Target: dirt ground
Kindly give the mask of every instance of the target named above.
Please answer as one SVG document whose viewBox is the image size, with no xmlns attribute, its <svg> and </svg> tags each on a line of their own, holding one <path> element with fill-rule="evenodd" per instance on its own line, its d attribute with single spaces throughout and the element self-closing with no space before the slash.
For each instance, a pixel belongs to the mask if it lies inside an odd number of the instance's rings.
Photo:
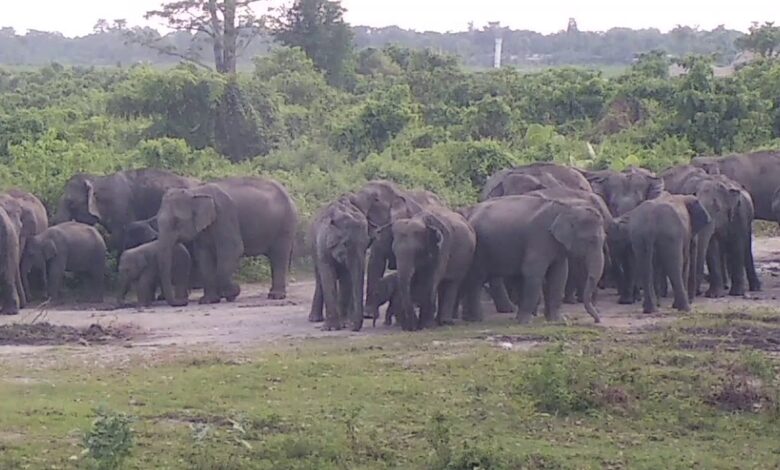
<svg viewBox="0 0 780 470">
<path fill-rule="evenodd" d="M 159 302 L 150 308 L 140 309 L 131 308 L 115 309 L 108 303 L 101 305 L 82 304 L 57 307 L 32 305 L 17 316 L 0 316 L 0 360 L 15 360 L 37 362 L 68 356 L 99 362 L 110 358 L 133 362 L 140 356 L 151 360 L 170 355 L 185 355 L 193 350 L 214 351 L 253 349 L 269 344 L 325 337 L 357 338 L 369 335 L 401 334 L 400 328 L 383 326 L 379 321 L 375 329 L 367 319 L 362 332 L 354 333 L 349 331 L 327 332 L 306 320 L 314 284 L 311 280 L 292 281 L 286 300 L 270 300 L 266 299 L 267 285 L 245 285 L 237 302 L 212 305 L 198 305 L 195 299 L 188 307 L 174 308 Z M 693 308 L 711 311 L 736 311 L 758 308 L 776 308 L 780 289 L 780 238 L 760 238 L 753 246 L 764 289 L 741 298 L 728 297 L 720 299 L 697 298 Z M 616 294 L 601 291 L 598 304 L 602 317 L 602 328 L 634 329 L 665 321 L 670 318 L 662 313 L 655 315 L 641 315 L 641 305 L 625 306 L 616 304 Z M 566 305 L 563 312 L 572 323 L 592 324 L 581 305 Z M 498 316 L 490 303 L 484 303 L 488 319 Z M 664 307 L 669 308 L 672 299 L 662 299 Z"/>
</svg>

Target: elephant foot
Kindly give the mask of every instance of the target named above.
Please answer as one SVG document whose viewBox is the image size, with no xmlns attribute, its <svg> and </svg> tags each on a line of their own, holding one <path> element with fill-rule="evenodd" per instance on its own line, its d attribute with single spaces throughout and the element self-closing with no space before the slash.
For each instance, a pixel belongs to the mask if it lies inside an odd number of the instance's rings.
<svg viewBox="0 0 780 470">
<path fill-rule="evenodd" d="M 199 300 L 199 304 L 203 305 L 206 304 L 215 304 L 220 303 L 220 299 L 219 297 L 209 296 L 202 296 Z"/>
<path fill-rule="evenodd" d="M 174 300 L 170 302 L 168 302 L 169 306 L 174 307 L 183 307 L 188 305 L 188 300 L 186 299 L 182 299 L 178 300 Z"/>
<path fill-rule="evenodd" d="M 683 301 L 678 301 L 676 300 L 671 307 L 679 311 L 688 312 L 691 310 L 690 304 L 687 300 Z"/>
<path fill-rule="evenodd" d="M 0 314 L 1 315 L 11 316 L 16 315 L 20 312 L 18 308 L 4 308 Z"/>
<path fill-rule="evenodd" d="M 574 297 L 576 296 L 571 295 L 569 296 L 564 297 L 563 302 L 563 303 L 571 305 L 577 304 L 579 302 L 577 298 Z"/>
<path fill-rule="evenodd" d="M 342 325 L 340 324 L 327 323 L 321 327 L 322 332 L 323 331 L 338 331 L 342 329 Z"/>
<path fill-rule="evenodd" d="M 724 292 L 720 289 L 709 289 L 704 295 L 708 298 L 720 298 L 724 297 Z"/>
<path fill-rule="evenodd" d="M 518 323 L 523 324 L 530 324 L 533 318 L 533 315 L 528 313 L 519 313 L 519 311 L 516 317 Z"/>
<path fill-rule="evenodd" d="M 753 281 L 749 281 L 749 291 L 754 292 L 758 292 L 762 290 L 761 282 L 757 280 L 751 280 Z"/>
<path fill-rule="evenodd" d="M 561 314 L 559 313 L 555 313 L 557 314 L 552 314 L 545 317 L 548 322 L 557 323 L 565 322 L 566 318 Z"/>
<path fill-rule="evenodd" d="M 743 297 L 745 294 L 745 289 L 743 288 L 732 288 L 729 292 L 729 296 L 738 297 Z"/>
<path fill-rule="evenodd" d="M 286 299 L 286 292 L 282 291 L 270 291 L 268 294 L 267 298 L 273 300 L 281 300 Z"/>
<path fill-rule="evenodd" d="M 652 314 L 657 313 L 658 309 L 657 305 L 645 303 L 643 306 L 643 313 L 648 314 Z"/>
<path fill-rule="evenodd" d="M 322 314 L 317 315 L 315 314 L 310 314 L 308 317 L 308 321 L 314 323 L 319 323 L 324 321 L 324 318 Z"/>
<path fill-rule="evenodd" d="M 455 324 L 455 322 L 453 318 L 443 318 L 438 320 L 438 324 L 442 326 L 450 326 Z"/>
<path fill-rule="evenodd" d="M 627 297 L 629 298 L 623 297 L 621 296 L 618 300 L 618 304 L 625 305 L 630 305 L 635 303 L 635 299 L 632 297 Z"/>
</svg>

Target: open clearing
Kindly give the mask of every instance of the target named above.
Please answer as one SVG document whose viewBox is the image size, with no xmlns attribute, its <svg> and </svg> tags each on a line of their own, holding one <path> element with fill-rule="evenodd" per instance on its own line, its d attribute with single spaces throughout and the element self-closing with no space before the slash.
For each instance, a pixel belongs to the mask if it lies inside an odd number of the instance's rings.
<svg viewBox="0 0 780 470">
<path fill-rule="evenodd" d="M 324 332 L 306 320 L 313 284 L 309 281 L 292 282 L 287 300 L 266 300 L 264 286 L 247 286 L 236 303 L 181 308 L 111 309 L 109 305 L 32 308 L 15 317 L 0 317 L 0 468 L 88 468 L 91 459 L 83 452 L 82 438 L 100 404 L 134 416 L 135 444 L 126 468 L 421 468 L 779 468 L 780 397 L 776 375 L 780 346 L 780 238 L 759 239 L 755 249 L 765 290 L 743 298 L 697 299 L 691 316 L 664 310 L 660 315 L 641 315 L 641 305 L 619 306 L 612 295 L 599 298 L 603 324 L 594 325 L 581 306 L 566 306 L 567 325 L 550 325 L 540 320 L 529 326 L 517 326 L 510 315 L 490 314 L 484 323 L 443 328 L 411 334 L 367 321 L 362 332 Z"/>
</svg>

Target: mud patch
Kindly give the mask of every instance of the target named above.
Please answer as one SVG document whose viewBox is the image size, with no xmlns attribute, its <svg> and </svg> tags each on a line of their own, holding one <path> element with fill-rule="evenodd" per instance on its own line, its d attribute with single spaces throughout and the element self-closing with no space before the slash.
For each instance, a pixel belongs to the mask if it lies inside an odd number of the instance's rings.
<svg viewBox="0 0 780 470">
<path fill-rule="evenodd" d="M 123 327 L 105 327 L 98 324 L 93 324 L 85 328 L 61 325 L 54 325 L 47 322 L 31 324 L 14 324 L 0 325 L 0 346 L 23 345 L 45 346 L 50 345 L 77 344 L 87 345 L 96 344 L 107 344 L 131 339 L 135 337 L 133 328 L 129 326 Z"/>
<path fill-rule="evenodd" d="M 679 344 L 683 349 L 700 349 L 704 350 L 723 349 L 734 351 L 748 347 L 770 352 L 780 352 L 780 328 L 759 327 L 751 325 L 732 325 L 730 326 L 682 328 L 681 332 L 696 337 L 682 339 Z"/>
</svg>

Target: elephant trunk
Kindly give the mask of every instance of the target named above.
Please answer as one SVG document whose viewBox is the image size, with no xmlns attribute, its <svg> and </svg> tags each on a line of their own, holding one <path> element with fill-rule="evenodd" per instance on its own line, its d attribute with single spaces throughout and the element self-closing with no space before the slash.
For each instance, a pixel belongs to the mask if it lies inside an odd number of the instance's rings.
<svg viewBox="0 0 780 470">
<path fill-rule="evenodd" d="M 385 272 L 387 261 L 392 253 L 389 247 L 391 243 L 390 239 L 384 234 L 379 234 L 371 247 L 368 258 L 367 277 L 366 308 L 365 315 L 371 318 L 378 317 L 379 302 L 378 299 L 380 282 Z"/>
<path fill-rule="evenodd" d="M 63 223 L 72 219 L 72 216 L 68 207 L 68 204 L 63 196 L 58 203 L 57 209 L 55 214 L 49 219 L 50 225 L 57 225 Z"/>
<path fill-rule="evenodd" d="M 182 306 L 187 305 L 187 299 L 180 299 L 176 297 L 176 293 L 173 286 L 172 277 L 173 252 L 178 240 L 174 238 L 161 233 L 159 238 L 157 258 L 158 262 L 160 280 L 165 298 L 167 302 L 170 306 Z"/>
<path fill-rule="evenodd" d="M 365 273 L 365 257 L 359 254 L 355 254 L 352 258 L 349 272 L 352 277 L 350 284 L 352 290 L 351 297 L 352 304 L 350 307 L 352 327 L 352 331 L 358 331 L 362 328 L 364 316 L 363 314 L 364 304 L 364 293 L 365 283 L 364 279 Z"/>
<path fill-rule="evenodd" d="M 398 277 L 399 281 L 398 285 L 401 303 L 400 310 L 401 314 L 400 319 L 404 330 L 410 331 L 417 328 L 417 320 L 412 299 L 412 284 L 414 273 L 414 268 L 412 264 L 413 256 L 410 252 L 407 256 L 397 256 L 398 262 Z"/>
<path fill-rule="evenodd" d="M 595 299 L 598 283 L 604 271 L 605 260 L 603 250 L 594 250 L 585 257 L 586 277 L 583 293 L 583 303 L 588 314 L 593 318 L 596 323 L 600 323 L 600 318 L 599 313 L 595 305 Z"/>
</svg>

